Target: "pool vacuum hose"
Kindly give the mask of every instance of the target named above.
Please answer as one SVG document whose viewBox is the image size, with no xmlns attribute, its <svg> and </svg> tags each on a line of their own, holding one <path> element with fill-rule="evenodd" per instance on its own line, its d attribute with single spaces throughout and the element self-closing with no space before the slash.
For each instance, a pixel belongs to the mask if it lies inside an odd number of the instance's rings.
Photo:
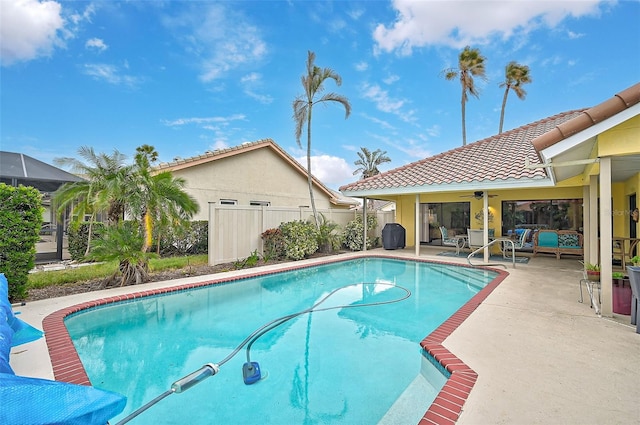
<svg viewBox="0 0 640 425">
<path fill-rule="evenodd" d="M 347 285 L 333 290 L 312 306 L 307 309 L 275 319 L 257 329 L 240 344 L 225 358 L 217 364 L 207 363 L 197 370 L 174 382 L 171 388 L 136 410 L 120 421 L 115 425 L 124 425 L 171 394 L 184 392 L 209 377 L 218 373 L 221 366 L 232 358 L 246 345 L 246 354 L 247 360 L 242 367 L 243 380 L 246 385 L 254 384 L 262 379 L 259 363 L 250 360 L 250 350 L 252 345 L 263 335 L 292 319 L 305 314 L 336 309 L 356 308 L 374 306 L 399 302 L 410 297 L 412 293 L 406 288 L 388 283 L 376 282 L 375 285 L 383 285 L 392 286 L 406 292 L 404 296 L 393 300 L 359 304 L 344 305 L 322 308 L 316 308 L 338 291 L 358 284 Z"/>
</svg>

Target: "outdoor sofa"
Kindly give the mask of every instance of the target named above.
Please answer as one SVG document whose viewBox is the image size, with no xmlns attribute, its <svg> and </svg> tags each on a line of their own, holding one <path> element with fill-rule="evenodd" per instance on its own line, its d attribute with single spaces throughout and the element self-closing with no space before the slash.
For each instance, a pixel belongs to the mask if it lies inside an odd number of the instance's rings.
<svg viewBox="0 0 640 425">
<path fill-rule="evenodd" d="M 538 253 L 548 253 L 555 254 L 557 259 L 560 259 L 562 254 L 583 255 L 583 235 L 576 231 L 568 230 L 553 230 L 541 229 L 534 235 L 534 241 L 533 252 L 534 256 Z"/>
</svg>

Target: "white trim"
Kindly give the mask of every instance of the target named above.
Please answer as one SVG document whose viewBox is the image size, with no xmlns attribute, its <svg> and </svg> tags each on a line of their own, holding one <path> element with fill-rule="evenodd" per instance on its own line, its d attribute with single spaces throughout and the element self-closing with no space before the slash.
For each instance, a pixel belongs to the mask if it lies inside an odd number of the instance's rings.
<svg viewBox="0 0 640 425">
<path fill-rule="evenodd" d="M 446 185 L 430 185 L 414 186 L 399 188 L 390 188 L 366 190 L 354 191 L 344 191 L 345 196 L 359 197 L 366 196 L 371 197 L 389 195 L 404 195 L 411 194 L 449 192 L 477 190 L 490 189 L 492 190 L 523 189 L 545 187 L 554 187 L 553 181 L 547 178 L 538 178 L 540 179 L 512 180 L 504 180 L 496 182 L 479 181 L 477 182 L 468 182 Z"/>
</svg>

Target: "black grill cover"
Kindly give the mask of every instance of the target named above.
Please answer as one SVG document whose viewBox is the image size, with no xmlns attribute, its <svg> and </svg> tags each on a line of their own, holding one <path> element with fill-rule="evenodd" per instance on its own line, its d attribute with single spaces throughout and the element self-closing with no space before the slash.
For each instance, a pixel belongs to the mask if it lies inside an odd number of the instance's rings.
<svg viewBox="0 0 640 425">
<path fill-rule="evenodd" d="M 396 223 L 387 223 L 384 227 L 382 231 L 382 241 L 384 249 L 391 250 L 405 247 L 405 243 L 406 233 L 405 229 L 400 224 Z"/>
</svg>

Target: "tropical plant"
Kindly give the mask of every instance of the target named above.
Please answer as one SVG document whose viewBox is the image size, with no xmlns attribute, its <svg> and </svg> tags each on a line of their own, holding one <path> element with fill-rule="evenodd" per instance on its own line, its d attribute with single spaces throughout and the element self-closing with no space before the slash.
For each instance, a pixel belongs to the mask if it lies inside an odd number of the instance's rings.
<svg viewBox="0 0 640 425">
<path fill-rule="evenodd" d="M 636 255 L 630 259 L 631 263 L 635 266 L 640 266 L 640 256 Z"/>
<path fill-rule="evenodd" d="M 459 55 L 458 68 L 449 68 L 442 71 L 446 80 L 453 80 L 459 77 L 462 91 L 461 99 L 462 117 L 462 132 L 463 146 L 466 145 L 466 103 L 470 94 L 479 99 L 479 90 L 475 84 L 474 77 L 486 80 L 485 62 L 486 58 L 480 53 L 479 49 L 473 48 L 466 46 Z"/>
<path fill-rule="evenodd" d="M 595 271 L 599 272 L 600 271 L 600 267 L 599 264 L 594 264 L 586 262 L 585 267 L 587 271 Z"/>
<path fill-rule="evenodd" d="M 148 280 L 148 261 L 155 256 L 155 254 L 143 251 L 142 247 L 144 242 L 143 237 L 136 223 L 123 221 L 115 225 L 106 227 L 102 237 L 93 241 L 91 250 L 87 257 L 92 260 L 101 261 L 119 261 L 119 266 L 117 271 L 109 278 L 105 282 L 105 287 L 119 275 L 120 275 L 119 281 L 121 286 L 131 283 L 139 284 Z"/>
<path fill-rule="evenodd" d="M 125 197 L 123 190 L 129 170 L 124 163 L 126 157 L 117 150 L 114 150 L 112 155 L 95 153 L 94 148 L 83 146 L 78 150 L 78 154 L 84 161 L 74 158 L 66 157 L 53 159 L 56 165 L 68 167 L 70 171 L 82 177 L 82 181 L 66 183 L 52 194 L 52 200 L 57 207 L 57 211 L 60 216 L 69 208 L 72 222 L 78 223 L 84 220 L 85 215 L 89 214 L 91 216 L 89 228 L 87 234 L 87 250 L 84 255 L 88 254 L 91 244 L 92 232 L 92 224 L 98 214 L 106 214 L 108 224 L 113 225 L 120 221 L 124 215 L 124 201 Z"/>
<path fill-rule="evenodd" d="M 353 164 L 360 167 L 353 172 L 353 175 L 361 174 L 361 178 L 364 179 L 381 173 L 377 167 L 386 162 L 391 162 L 391 159 L 386 155 L 387 151 L 382 151 L 378 149 L 372 152 L 365 147 L 361 147 L 361 151 L 357 152 L 359 159 Z"/>
<path fill-rule="evenodd" d="M 133 165 L 124 165 L 124 156 L 117 151 L 111 156 L 103 154 L 95 154 L 92 148 L 81 147 L 79 154 L 93 166 L 89 166 L 80 161 L 70 158 L 58 159 L 58 163 L 68 165 L 90 177 L 87 181 L 65 184 L 53 195 L 59 206 L 58 211 L 63 211 L 67 207 L 79 209 L 74 215 L 77 220 L 84 217 L 84 212 L 90 212 L 93 218 L 97 212 L 107 211 L 110 227 L 118 227 L 114 230 L 108 229 L 105 235 L 107 242 L 99 240 L 95 247 L 101 249 L 99 253 L 88 258 L 108 258 L 123 254 L 122 261 L 123 284 L 144 282 L 147 277 L 146 273 L 148 256 L 142 255 L 148 251 L 152 243 L 153 227 L 156 222 L 168 227 L 178 227 L 191 217 L 198 211 L 198 203 L 183 190 L 185 183 L 184 179 L 174 178 L 171 172 L 155 172 L 150 165 L 157 160 L 158 154 L 153 146 L 143 145 L 137 148 Z M 136 234 L 127 239 L 122 233 L 134 227 L 130 226 L 123 227 L 119 225 L 125 213 L 137 223 Z M 95 245 L 88 240 L 87 255 Z M 141 249 L 141 255 L 135 257 L 131 252 Z M 142 244 L 138 246 L 137 240 L 133 236 L 141 236 Z M 88 232 L 89 238 L 93 233 L 90 226 Z M 118 246 L 110 240 L 128 246 Z"/>
<path fill-rule="evenodd" d="M 156 161 L 158 154 L 153 146 L 143 145 L 136 149 L 135 166 L 131 175 L 127 199 L 126 209 L 132 217 L 140 221 L 144 238 L 143 251 L 148 251 L 151 246 L 154 223 L 159 223 L 164 227 L 175 227 L 188 220 L 199 210 L 196 200 L 183 190 L 186 180 L 174 177 L 170 171 L 154 173 L 151 168 L 151 163 Z"/>
<path fill-rule="evenodd" d="M 305 125 L 307 130 L 307 174 L 310 200 L 316 227 L 319 227 L 319 223 L 318 218 L 313 191 L 311 163 L 311 133 L 312 114 L 313 106 L 321 103 L 336 102 L 342 104 L 345 109 L 345 119 L 349 117 L 351 110 L 351 106 L 349 101 L 346 97 L 333 92 L 327 93 L 316 99 L 316 96 L 324 91 L 324 82 L 328 79 L 333 79 L 338 87 L 342 84 L 342 77 L 330 68 L 321 68 L 315 65 L 315 53 L 309 50 L 306 68 L 307 73 L 301 77 L 301 81 L 305 94 L 297 97 L 293 102 L 293 118 L 296 124 L 295 131 L 295 135 L 298 146 L 302 147 L 301 140 L 302 131 Z"/>
<path fill-rule="evenodd" d="M 502 133 L 503 127 L 505 109 L 506 109 L 507 98 L 510 90 L 514 92 L 520 100 L 524 100 L 527 94 L 525 90 L 522 86 L 532 82 L 529 72 L 530 71 L 528 66 L 519 64 L 512 60 L 505 68 L 505 81 L 499 84 L 500 88 L 505 88 L 502 104 L 501 111 L 499 129 L 499 134 Z"/>
<path fill-rule="evenodd" d="M 339 248 L 341 236 L 336 232 L 339 228 L 338 224 L 327 219 L 324 214 L 320 213 L 319 215 L 320 225 L 318 229 L 318 245 L 321 252 L 329 253 Z"/>
</svg>

